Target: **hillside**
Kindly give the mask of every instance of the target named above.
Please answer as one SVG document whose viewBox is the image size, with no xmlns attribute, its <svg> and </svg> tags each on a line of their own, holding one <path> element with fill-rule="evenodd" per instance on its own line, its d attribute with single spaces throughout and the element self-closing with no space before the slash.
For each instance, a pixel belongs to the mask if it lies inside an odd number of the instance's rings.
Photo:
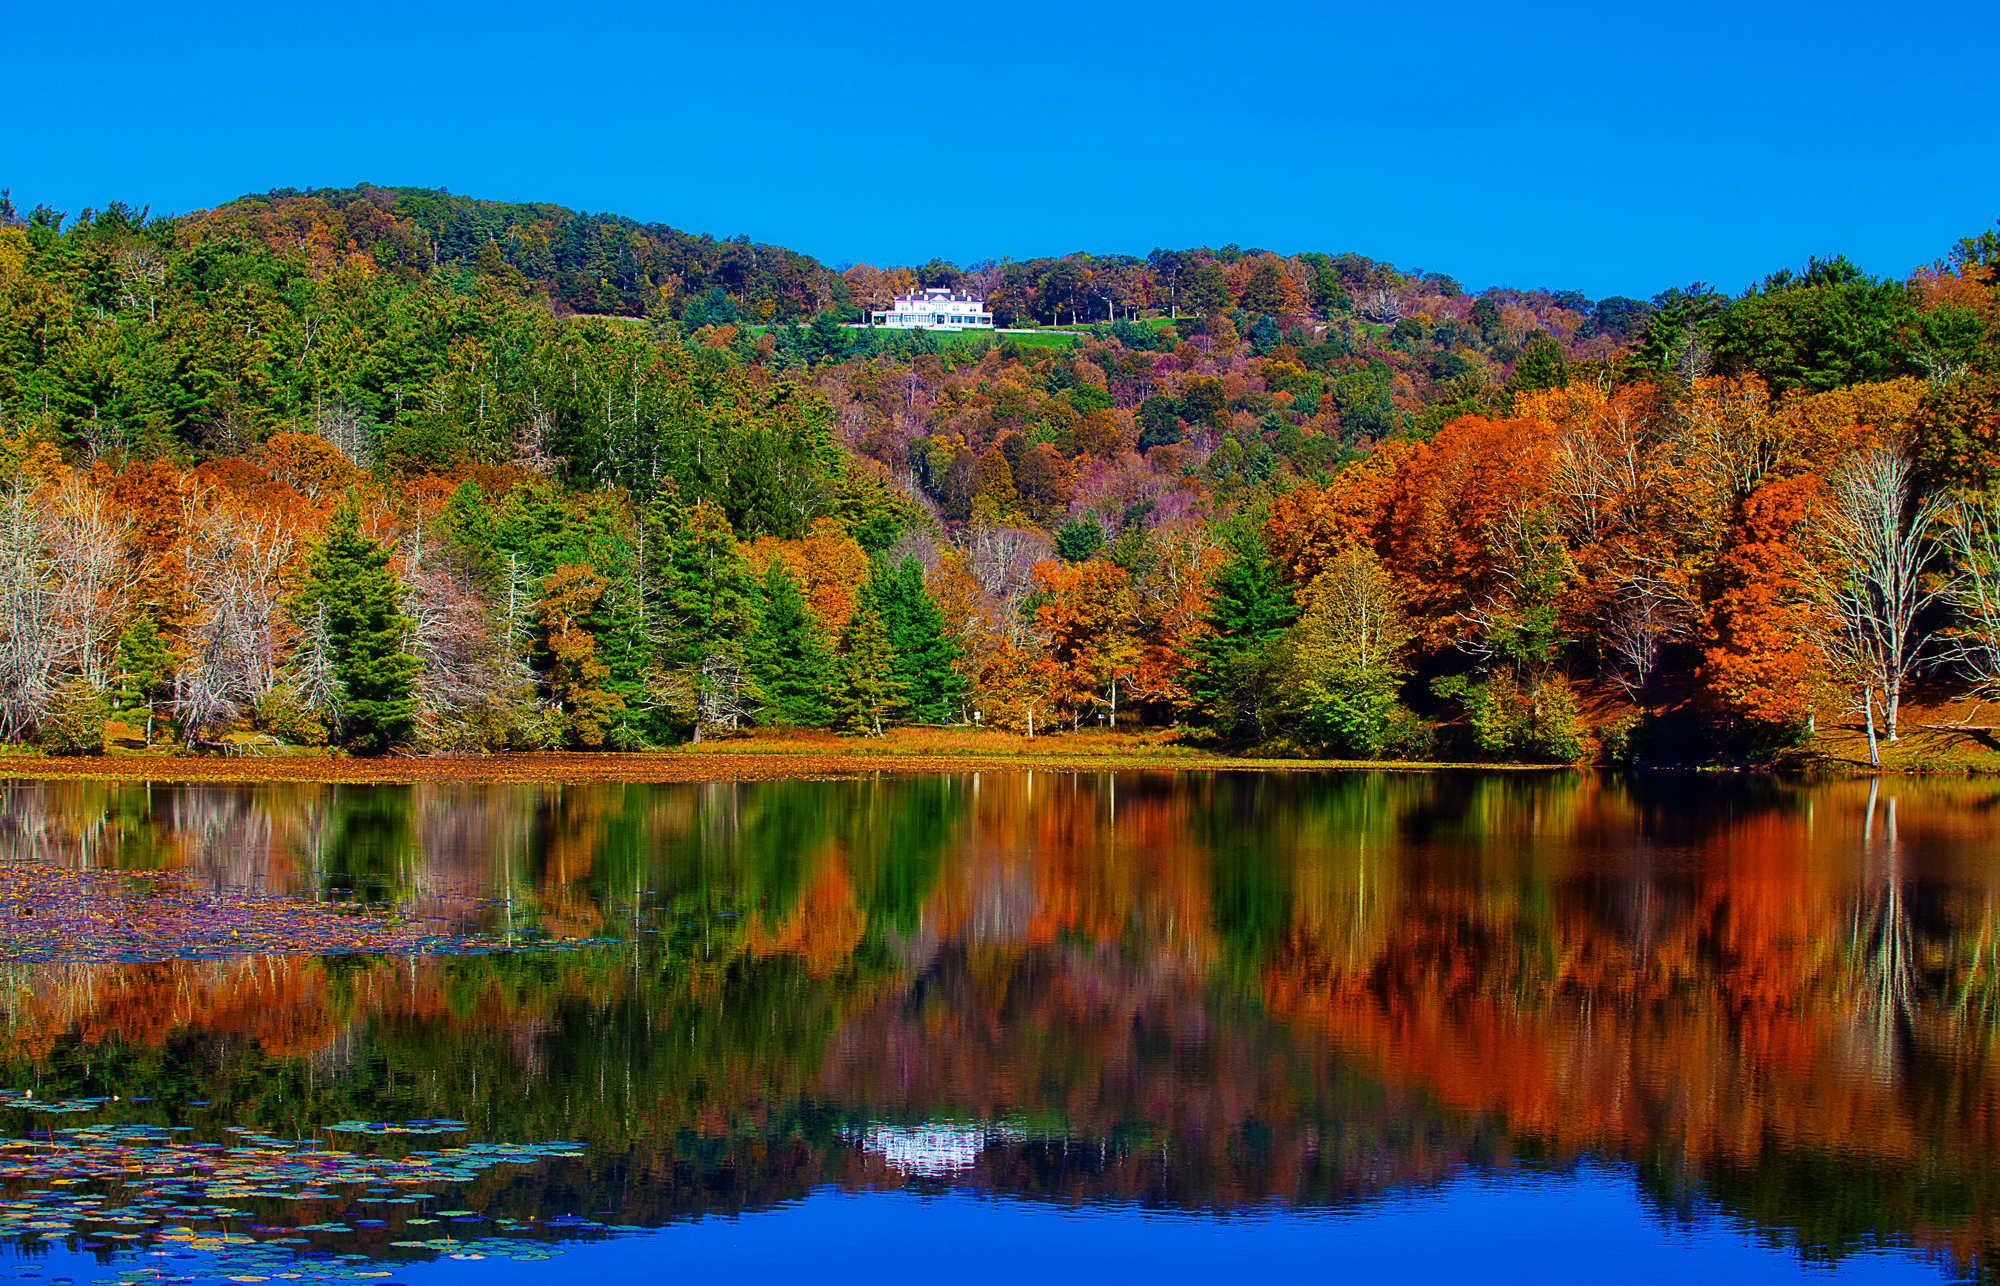
<svg viewBox="0 0 2000 1286">
<path fill-rule="evenodd" d="M 13 499 L 1 596 L 0 734 L 61 749 L 335 742 L 354 748 L 640 747 L 753 726 L 1184 726 L 1219 745 L 1352 755 L 1758 757 L 1806 744 L 1860 700 L 1886 725 L 1889 679 L 1981 676 L 1979 604 L 1926 600 L 1894 661 L 1840 645 L 1842 589 L 1857 583 L 1835 529 L 1862 462 L 1894 455 L 1925 573 L 1980 567 L 1981 507 L 1919 512 L 1917 497 L 1974 494 L 1989 482 L 1994 442 L 1994 233 L 1970 239 L 1906 282 L 1869 279 L 1838 257 L 1779 272 L 1735 299 L 1696 285 L 1645 301 L 1504 288 L 1475 293 L 1351 253 L 1285 255 L 1228 247 L 1036 260 L 830 269 L 797 252 L 567 209 L 368 186 L 260 195 L 172 220 L 120 206 L 74 218 L 0 204 L 0 428 Z M 1003 324 L 1084 330 L 1049 342 L 860 331 L 839 325 L 914 285 L 957 285 L 985 296 Z"/>
</svg>

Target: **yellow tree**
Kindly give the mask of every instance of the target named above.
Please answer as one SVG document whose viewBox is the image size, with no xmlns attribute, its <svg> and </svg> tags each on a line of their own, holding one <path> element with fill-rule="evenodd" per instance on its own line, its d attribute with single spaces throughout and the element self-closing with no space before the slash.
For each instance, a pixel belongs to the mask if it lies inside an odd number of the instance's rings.
<svg viewBox="0 0 2000 1286">
<path fill-rule="evenodd" d="M 1132 602 L 1129 573 L 1115 564 L 1097 560 L 1071 564 L 1051 559 L 1037 564 L 1032 576 L 1043 597 L 1036 609 L 1037 626 L 1047 638 L 1046 655 L 1055 668 L 1056 687 L 1051 696 L 1076 727 L 1091 708 L 1100 706 L 1115 725 L 1121 686 L 1129 690 L 1141 652 L 1132 628 Z"/>
<path fill-rule="evenodd" d="M 623 700 L 604 686 L 609 677 L 609 668 L 596 657 L 596 639 L 587 627 L 607 586 L 604 578 L 587 565 L 562 564 L 544 580 L 540 609 L 549 689 L 575 741 L 585 746 L 602 746 L 609 719 L 625 707 Z"/>
</svg>

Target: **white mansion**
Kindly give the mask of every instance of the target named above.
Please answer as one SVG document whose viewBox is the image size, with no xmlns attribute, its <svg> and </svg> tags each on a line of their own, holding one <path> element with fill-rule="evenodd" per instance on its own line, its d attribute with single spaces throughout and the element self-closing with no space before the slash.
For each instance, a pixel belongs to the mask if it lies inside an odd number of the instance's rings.
<svg viewBox="0 0 2000 1286">
<path fill-rule="evenodd" d="M 991 328 L 994 324 L 992 314 L 985 310 L 983 300 L 942 288 L 928 288 L 919 295 L 897 296 L 892 310 L 872 312 L 872 322 L 874 326 L 905 329 L 920 328 L 955 331 L 970 328 Z"/>
</svg>

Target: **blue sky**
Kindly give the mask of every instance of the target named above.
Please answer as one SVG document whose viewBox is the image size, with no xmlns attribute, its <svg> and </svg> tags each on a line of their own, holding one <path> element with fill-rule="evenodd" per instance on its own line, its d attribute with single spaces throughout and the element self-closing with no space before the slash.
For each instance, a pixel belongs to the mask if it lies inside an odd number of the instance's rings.
<svg viewBox="0 0 2000 1286">
<path fill-rule="evenodd" d="M 542 200 L 874 264 L 1212 244 L 1359 252 L 1406 267 L 1450 272 L 1469 286 L 1519 285 L 1643 296 L 1700 278 L 1729 291 L 1814 253 L 1845 252 L 1870 271 L 1900 276 L 2000 217 L 2000 81 L 1982 60 L 1991 11 L 1968 3 L 1587 5 L 1102 3 L 632 4 L 140 4 L 111 0 L 86 8 L 0 0 L 11 123 L 0 135 L 0 182 L 23 208 L 42 202 L 72 212 L 115 199 L 181 212 L 273 187 L 411 183 L 493 198 Z"/>
</svg>

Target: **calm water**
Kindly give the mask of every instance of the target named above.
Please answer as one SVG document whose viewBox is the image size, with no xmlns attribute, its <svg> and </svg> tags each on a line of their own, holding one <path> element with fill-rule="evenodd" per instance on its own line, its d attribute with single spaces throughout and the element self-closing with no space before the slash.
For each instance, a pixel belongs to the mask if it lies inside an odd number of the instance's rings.
<svg viewBox="0 0 2000 1286">
<path fill-rule="evenodd" d="M 878 1280 L 886 1274 L 1016 1282 L 1027 1271 L 1176 1279 L 1255 1272 L 1305 1278 L 1940 1279 L 1991 1275 L 2000 1261 L 2000 853 L 1994 785 L 1500 774 L 987 775 L 744 784 L 352 787 L 13 783 L 0 810 L 0 1238 L 0 1276 L 49 1282 L 304 1281 L 540 1283 L 569 1277 Z"/>
</svg>

